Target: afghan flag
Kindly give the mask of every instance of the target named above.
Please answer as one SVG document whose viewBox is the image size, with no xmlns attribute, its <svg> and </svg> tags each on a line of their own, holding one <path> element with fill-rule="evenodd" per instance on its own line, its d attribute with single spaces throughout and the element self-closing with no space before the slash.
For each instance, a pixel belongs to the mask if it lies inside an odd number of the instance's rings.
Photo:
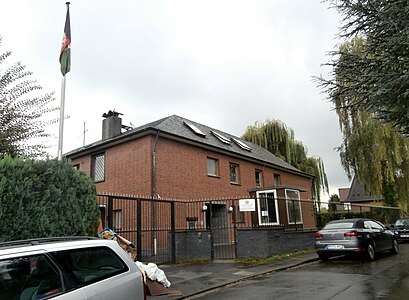
<svg viewBox="0 0 409 300">
<path fill-rule="evenodd" d="M 67 2 L 67 9 L 66 20 L 64 29 L 64 33 L 62 43 L 59 60 L 60 62 L 62 75 L 65 76 L 70 70 L 70 60 L 71 52 L 70 54 L 71 40 L 70 22 L 69 7 Z"/>
</svg>

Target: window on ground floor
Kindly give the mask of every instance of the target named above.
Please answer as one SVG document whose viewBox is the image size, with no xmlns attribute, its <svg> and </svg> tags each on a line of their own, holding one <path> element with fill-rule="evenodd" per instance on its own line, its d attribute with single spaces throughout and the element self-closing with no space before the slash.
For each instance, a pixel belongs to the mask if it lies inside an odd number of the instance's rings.
<svg viewBox="0 0 409 300">
<path fill-rule="evenodd" d="M 285 194 L 286 192 L 286 198 L 287 210 L 288 220 L 289 224 L 296 224 L 302 223 L 302 216 L 301 209 L 300 194 L 298 190 L 294 190 L 286 189 Z"/>
<path fill-rule="evenodd" d="M 118 229 L 117 230 L 122 228 L 122 210 L 118 209 L 120 210 L 113 210 L 113 225 L 114 229 Z"/>
<path fill-rule="evenodd" d="M 276 191 L 274 190 L 270 190 L 266 191 L 260 191 L 256 193 L 257 197 L 258 211 L 258 215 L 259 225 L 278 225 L 279 223 L 278 207 Z"/>
</svg>

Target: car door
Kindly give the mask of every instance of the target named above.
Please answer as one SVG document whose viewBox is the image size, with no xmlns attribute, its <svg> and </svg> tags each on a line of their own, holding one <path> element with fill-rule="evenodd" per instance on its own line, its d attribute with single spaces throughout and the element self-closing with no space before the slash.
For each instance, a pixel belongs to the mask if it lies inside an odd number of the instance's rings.
<svg viewBox="0 0 409 300">
<path fill-rule="evenodd" d="M 376 251 L 381 251 L 389 249 L 392 246 L 390 242 L 391 241 L 390 237 L 387 232 L 385 227 L 381 224 L 377 222 L 373 221 L 369 221 L 372 231 L 376 237 Z"/>
<path fill-rule="evenodd" d="M 0 259 L 0 299 L 16 299 L 20 300 L 39 299 L 52 297 L 53 299 L 66 300 L 83 300 L 85 297 L 82 291 L 73 289 L 67 286 L 62 274 L 55 264 L 49 258 L 44 252 L 37 251 L 35 252 L 26 252 Z"/>
<path fill-rule="evenodd" d="M 137 299 L 143 299 L 144 295 L 144 289 L 140 271 L 135 264 L 119 246 L 115 243 L 116 247 L 116 251 L 107 246 L 101 246 L 73 249 L 55 252 L 53 256 L 62 268 L 66 274 L 70 274 L 72 281 L 76 283 L 76 288 L 82 292 L 87 300 Z"/>
</svg>

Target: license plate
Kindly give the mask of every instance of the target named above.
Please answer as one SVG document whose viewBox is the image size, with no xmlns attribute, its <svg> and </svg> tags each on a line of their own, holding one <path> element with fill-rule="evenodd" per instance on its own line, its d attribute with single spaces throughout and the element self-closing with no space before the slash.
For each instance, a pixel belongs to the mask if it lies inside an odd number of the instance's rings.
<svg viewBox="0 0 409 300">
<path fill-rule="evenodd" d="M 409 235 L 407 234 L 403 234 L 399 236 L 404 237 L 406 237 L 404 238 L 409 237 Z"/>
<path fill-rule="evenodd" d="M 344 246 L 342 245 L 328 245 L 327 244 L 326 249 L 333 250 L 345 249 L 344 248 Z"/>
</svg>

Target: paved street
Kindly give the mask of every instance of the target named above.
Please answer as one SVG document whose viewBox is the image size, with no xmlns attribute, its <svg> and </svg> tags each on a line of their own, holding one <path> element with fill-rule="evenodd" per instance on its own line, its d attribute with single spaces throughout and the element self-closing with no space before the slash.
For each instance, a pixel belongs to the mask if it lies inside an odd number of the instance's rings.
<svg viewBox="0 0 409 300">
<path fill-rule="evenodd" d="M 401 251 L 399 255 L 379 254 L 377 259 L 373 262 L 368 262 L 355 258 L 348 257 L 332 259 L 326 262 L 316 261 L 291 269 L 264 275 L 249 279 L 227 288 L 222 288 L 216 291 L 197 298 L 202 300 L 211 299 L 298 299 L 330 299 L 334 300 L 367 299 L 406 299 L 409 291 L 409 244 L 400 244 Z"/>
</svg>

